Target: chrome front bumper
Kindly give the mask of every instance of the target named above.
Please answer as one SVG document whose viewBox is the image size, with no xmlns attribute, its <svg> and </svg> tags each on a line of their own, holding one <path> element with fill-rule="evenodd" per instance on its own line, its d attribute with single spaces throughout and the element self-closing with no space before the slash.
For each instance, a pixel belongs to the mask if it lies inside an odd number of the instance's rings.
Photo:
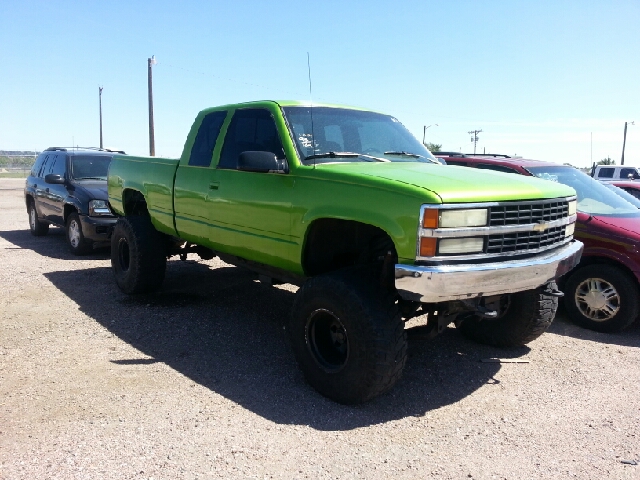
<svg viewBox="0 0 640 480">
<path fill-rule="evenodd" d="M 422 266 L 395 264 L 395 286 L 403 299 L 431 303 L 518 292 L 537 288 L 565 274 L 577 265 L 582 255 L 583 245 L 579 240 L 573 242 L 552 251 L 524 259 L 481 264 L 469 264 Z"/>
</svg>

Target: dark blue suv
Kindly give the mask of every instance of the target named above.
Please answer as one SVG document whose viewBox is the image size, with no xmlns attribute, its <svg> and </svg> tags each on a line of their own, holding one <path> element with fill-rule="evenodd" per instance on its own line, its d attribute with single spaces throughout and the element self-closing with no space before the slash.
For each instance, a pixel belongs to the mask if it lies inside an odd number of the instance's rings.
<svg viewBox="0 0 640 480">
<path fill-rule="evenodd" d="M 50 223 L 65 228 L 67 241 L 71 252 L 76 255 L 82 255 L 95 248 L 109 245 L 109 234 L 117 219 L 109 208 L 107 201 L 107 175 L 110 162 L 115 154 L 124 152 L 100 149 L 51 147 L 42 152 L 38 157 L 26 181 L 25 190 L 25 198 L 31 233 L 36 236 L 47 235 Z"/>
</svg>

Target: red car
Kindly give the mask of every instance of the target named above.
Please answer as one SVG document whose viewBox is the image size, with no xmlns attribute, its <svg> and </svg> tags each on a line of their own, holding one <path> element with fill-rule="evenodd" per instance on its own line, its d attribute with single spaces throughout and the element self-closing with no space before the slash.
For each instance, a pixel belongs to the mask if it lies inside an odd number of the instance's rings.
<svg viewBox="0 0 640 480">
<path fill-rule="evenodd" d="M 636 320 L 640 311 L 640 210 L 593 178 L 571 166 L 555 164 L 547 162 L 502 156 L 442 156 L 448 164 L 533 176 L 569 185 L 576 190 L 578 203 L 578 218 L 576 223 L 575 238 L 584 243 L 584 251 L 580 264 L 563 278 L 560 285 L 565 294 L 564 303 L 568 314 L 574 322 L 584 327 L 603 332 L 612 332 L 622 330 Z"/>
</svg>

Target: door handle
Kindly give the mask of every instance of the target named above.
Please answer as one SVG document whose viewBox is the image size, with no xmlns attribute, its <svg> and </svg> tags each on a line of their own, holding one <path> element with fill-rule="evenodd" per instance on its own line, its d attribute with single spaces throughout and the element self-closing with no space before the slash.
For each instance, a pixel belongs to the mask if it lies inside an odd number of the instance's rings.
<svg viewBox="0 0 640 480">
<path fill-rule="evenodd" d="M 209 189 L 216 190 L 219 188 L 219 182 L 213 182 L 209 184 Z"/>
</svg>

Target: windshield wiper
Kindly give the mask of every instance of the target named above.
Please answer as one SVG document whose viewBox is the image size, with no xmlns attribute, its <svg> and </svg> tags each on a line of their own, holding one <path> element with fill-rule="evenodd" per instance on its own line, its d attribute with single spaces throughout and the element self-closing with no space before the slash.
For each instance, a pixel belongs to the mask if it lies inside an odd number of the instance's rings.
<svg viewBox="0 0 640 480">
<path fill-rule="evenodd" d="M 417 158 L 425 158 L 424 156 L 417 154 L 404 151 L 387 151 L 383 153 L 386 155 L 394 155 L 407 156 Z"/>
<path fill-rule="evenodd" d="M 305 160 L 321 158 L 357 158 L 360 154 L 352 152 L 336 152 L 330 151 L 332 152 L 328 152 L 310 155 L 304 158 Z"/>
</svg>

